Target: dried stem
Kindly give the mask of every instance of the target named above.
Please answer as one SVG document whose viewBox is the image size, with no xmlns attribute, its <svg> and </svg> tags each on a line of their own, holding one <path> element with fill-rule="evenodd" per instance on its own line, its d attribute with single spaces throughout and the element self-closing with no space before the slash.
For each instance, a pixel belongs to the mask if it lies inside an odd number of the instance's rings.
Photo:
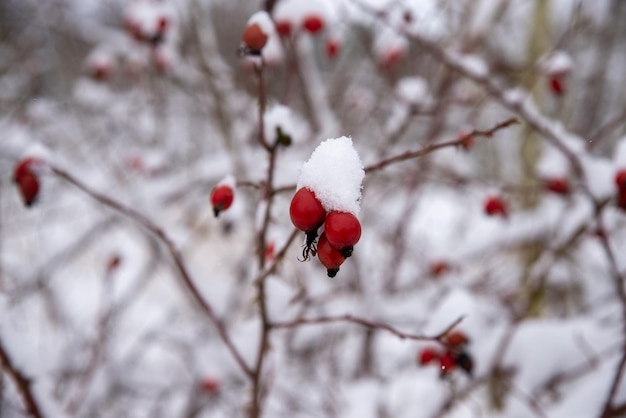
<svg viewBox="0 0 626 418">
<path fill-rule="evenodd" d="M 29 378 L 21 371 L 17 367 L 11 360 L 2 340 L 0 338 L 0 363 L 2 367 L 14 381 L 18 390 L 22 397 L 26 409 L 30 415 L 36 418 L 44 417 L 40 407 L 33 393 L 31 385 L 32 383 L 30 378 Z"/>
<path fill-rule="evenodd" d="M 69 182 L 81 190 L 94 199 L 108 207 L 129 218 L 143 227 L 155 236 L 166 248 L 173 260 L 177 271 L 183 283 L 203 312 L 215 326 L 221 338 L 243 373 L 248 376 L 252 376 L 252 371 L 234 345 L 224 325 L 215 312 L 212 307 L 199 291 L 186 267 L 181 254 L 173 242 L 160 227 L 144 215 L 137 211 L 92 189 L 67 172 L 56 167 L 51 167 L 53 173 Z"/>
</svg>

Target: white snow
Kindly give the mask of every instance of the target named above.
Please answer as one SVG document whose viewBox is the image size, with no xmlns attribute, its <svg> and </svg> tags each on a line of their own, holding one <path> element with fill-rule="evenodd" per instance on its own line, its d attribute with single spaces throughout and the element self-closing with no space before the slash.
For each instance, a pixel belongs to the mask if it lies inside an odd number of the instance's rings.
<svg viewBox="0 0 626 418">
<path fill-rule="evenodd" d="M 360 208 L 362 182 L 365 175 L 363 165 L 357 152 L 353 145 L 352 139 L 346 136 L 338 138 L 325 140 L 315 149 L 308 161 L 303 164 L 297 183 L 297 189 L 304 187 L 312 190 L 327 211 L 343 211 L 358 215 Z"/>
</svg>

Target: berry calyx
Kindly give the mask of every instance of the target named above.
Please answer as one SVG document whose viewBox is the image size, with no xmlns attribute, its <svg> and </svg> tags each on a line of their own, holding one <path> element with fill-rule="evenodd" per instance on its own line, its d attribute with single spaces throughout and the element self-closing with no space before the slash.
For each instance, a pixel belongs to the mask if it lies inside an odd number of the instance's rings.
<svg viewBox="0 0 626 418">
<path fill-rule="evenodd" d="M 215 217 L 218 217 L 219 213 L 227 209 L 232 205 L 234 198 L 234 192 L 231 186 L 225 184 L 216 186 L 211 193 L 210 199 L 213 209 Z"/>
<path fill-rule="evenodd" d="M 484 209 L 485 213 L 489 216 L 500 216 L 504 218 L 508 218 L 508 207 L 504 201 L 498 196 L 489 196 L 484 203 Z"/>
<path fill-rule="evenodd" d="M 253 52 L 258 53 L 266 44 L 268 40 L 268 35 L 261 29 L 260 25 L 256 23 L 252 23 L 247 26 L 244 31 L 242 38 L 243 43 Z"/>
<path fill-rule="evenodd" d="M 471 377 L 473 372 L 473 367 L 474 363 L 471 355 L 465 351 L 461 351 L 457 353 L 453 353 L 454 358 L 456 363 L 462 370 L 466 372 L 467 375 Z"/>
<path fill-rule="evenodd" d="M 339 251 L 346 258 L 351 256 L 354 246 L 359 241 L 361 234 L 361 226 L 359 221 L 353 214 L 346 212 L 333 211 L 328 214 L 324 223 L 325 227 L 324 231 L 331 245 Z"/>
<path fill-rule="evenodd" d="M 554 193 L 564 195 L 569 193 L 570 189 L 567 179 L 560 177 L 549 178 L 544 180 L 544 185 L 545 189 Z"/>
<path fill-rule="evenodd" d="M 290 215 L 293 225 L 298 229 L 307 233 L 315 231 L 323 224 L 326 217 L 326 212 L 321 203 L 314 194 L 314 192 L 307 188 L 301 188 L 296 193 L 291 200 L 290 209 Z"/>
<path fill-rule="evenodd" d="M 345 260 L 345 257 L 334 247 L 329 242 L 324 232 L 319 239 L 317 247 L 317 255 L 321 263 L 326 267 L 328 276 L 332 278 L 335 277 L 338 272 L 340 267 Z"/>
<path fill-rule="evenodd" d="M 324 27 L 324 22 L 322 18 L 318 15 L 313 14 L 306 16 L 303 22 L 303 26 L 308 32 L 312 34 L 316 34 L 321 31 Z"/>
<path fill-rule="evenodd" d="M 431 363 L 436 360 L 440 360 L 440 354 L 438 350 L 432 347 L 426 347 L 419 352 L 417 360 L 420 365 L 426 365 Z"/>
</svg>

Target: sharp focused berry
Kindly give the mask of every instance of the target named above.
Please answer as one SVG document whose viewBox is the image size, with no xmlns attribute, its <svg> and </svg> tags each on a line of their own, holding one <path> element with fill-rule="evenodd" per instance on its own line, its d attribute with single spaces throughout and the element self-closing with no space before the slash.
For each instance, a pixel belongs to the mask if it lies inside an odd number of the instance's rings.
<svg viewBox="0 0 626 418">
<path fill-rule="evenodd" d="M 326 216 L 325 225 L 325 233 L 331 245 L 340 251 L 344 257 L 349 257 L 352 253 L 354 245 L 359 241 L 361 234 L 361 226 L 359 221 L 353 214 L 346 212 L 333 211 Z"/>
<path fill-rule="evenodd" d="M 317 249 L 317 254 L 320 261 L 327 269 L 328 277 L 334 277 L 338 272 L 340 267 L 345 260 L 345 257 L 335 248 L 330 244 L 324 232 L 320 237 L 318 242 Z"/>
<path fill-rule="evenodd" d="M 216 217 L 220 214 L 219 213 L 227 209 L 232 205 L 234 198 L 234 192 L 232 188 L 228 185 L 223 184 L 218 186 L 214 188 L 211 194 L 210 200 Z"/>
<path fill-rule="evenodd" d="M 296 228 L 307 233 L 315 231 L 323 224 L 326 217 L 326 212 L 321 203 L 314 194 L 314 192 L 307 188 L 301 188 L 296 193 L 292 199 L 290 206 L 290 215 L 292 222 Z"/>
</svg>

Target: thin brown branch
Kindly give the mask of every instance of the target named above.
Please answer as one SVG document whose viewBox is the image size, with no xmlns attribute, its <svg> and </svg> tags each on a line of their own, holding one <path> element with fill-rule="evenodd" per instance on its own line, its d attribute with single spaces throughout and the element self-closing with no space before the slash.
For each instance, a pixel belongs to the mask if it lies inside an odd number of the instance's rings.
<svg viewBox="0 0 626 418">
<path fill-rule="evenodd" d="M 498 131 L 519 123 L 518 118 L 511 118 L 499 123 L 489 130 L 479 130 L 475 129 L 465 134 L 460 136 L 455 140 L 437 143 L 426 146 L 418 150 L 404 152 L 404 153 L 385 159 L 366 167 L 364 172 L 369 173 L 380 170 L 390 165 L 412 159 L 422 157 L 440 149 L 451 147 L 458 147 L 463 145 L 471 138 L 480 137 L 491 138 Z"/>
<path fill-rule="evenodd" d="M 24 375 L 11 360 L 2 340 L 0 338 L 0 363 L 2 367 L 14 381 L 19 392 L 22 397 L 26 409 L 31 416 L 38 418 L 43 417 L 39 404 L 33 393 L 31 386 L 31 379 Z"/>
<path fill-rule="evenodd" d="M 252 372 L 239 352 L 232 341 L 224 325 L 217 315 L 208 301 L 206 301 L 195 284 L 190 274 L 187 269 L 181 254 L 176 246 L 163 229 L 156 224 L 144 215 L 137 211 L 92 189 L 67 172 L 58 168 L 53 166 L 51 169 L 53 173 L 62 178 L 82 191 L 97 201 L 127 217 L 143 227 L 155 236 L 166 248 L 173 260 L 177 271 L 182 282 L 202 311 L 217 329 L 218 333 L 233 357 L 240 368 L 247 376 L 251 376 Z"/>
<path fill-rule="evenodd" d="M 305 325 L 317 325 L 331 323 L 347 322 L 357 324 L 367 328 L 384 330 L 401 339 L 422 341 L 426 340 L 435 341 L 440 341 L 448 333 L 462 321 L 465 317 L 460 317 L 438 334 L 432 336 L 407 333 L 400 331 L 386 323 L 382 322 L 369 320 L 347 314 L 338 316 L 329 316 L 314 318 L 301 318 L 285 322 L 277 322 L 271 323 L 271 328 L 278 329 L 293 328 Z"/>
</svg>

